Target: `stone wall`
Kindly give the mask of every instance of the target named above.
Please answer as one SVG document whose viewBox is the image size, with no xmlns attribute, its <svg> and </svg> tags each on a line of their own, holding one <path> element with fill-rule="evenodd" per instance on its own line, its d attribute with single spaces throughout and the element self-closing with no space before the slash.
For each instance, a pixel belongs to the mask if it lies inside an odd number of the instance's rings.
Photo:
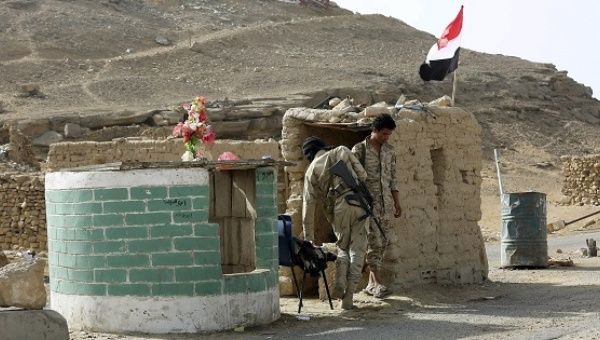
<svg viewBox="0 0 600 340">
<path fill-rule="evenodd" d="M 561 157 L 563 174 L 564 178 L 563 183 L 562 192 L 566 197 L 563 203 L 576 204 L 581 204 L 600 205 L 600 155 L 589 155 L 587 156 L 565 156 Z"/>
<path fill-rule="evenodd" d="M 14 246 L 39 250 L 45 250 L 47 246 L 45 209 L 43 176 L 38 174 L 31 175 L 9 174 L 0 174 L 0 250 L 6 250 L 10 249 Z"/>
<path fill-rule="evenodd" d="M 424 283 L 456 284 L 481 282 L 487 275 L 488 268 L 484 244 L 478 222 L 481 217 L 480 202 L 481 130 L 473 115 L 459 108 L 445 106 L 443 100 L 438 103 L 431 103 L 423 110 L 402 110 L 394 114 L 397 126 L 390 140 L 396 151 L 401 204 L 403 209 L 402 217 L 393 221 L 389 238 L 391 246 L 384 256 L 383 275 L 387 284 L 398 286 L 407 286 Z M 295 108 L 287 111 L 284 117 L 281 146 L 284 159 L 298 163 L 287 169 L 291 194 L 287 202 L 288 213 L 292 215 L 295 235 L 301 235 L 301 213 L 303 180 L 307 162 L 302 160 L 301 145 L 303 140 L 310 135 L 315 135 L 334 145 L 342 144 L 350 147 L 368 135 L 369 118 L 360 118 L 357 122 L 367 124 L 365 129 L 360 130 L 360 125 L 328 124 L 326 122 L 346 122 L 349 118 L 330 110 Z M 321 217 L 317 216 L 316 242 L 328 242 L 329 226 Z M 323 122 L 317 128 L 315 122 Z"/>
<path fill-rule="evenodd" d="M 10 249 L 14 246 L 43 250 L 47 248 L 46 224 L 44 194 L 44 180 L 41 174 L 26 175 L 10 174 L 1 174 L 0 179 L 0 249 Z M 182 139 L 152 140 L 120 139 L 112 142 L 68 142 L 52 144 L 44 168 L 47 172 L 65 168 L 123 161 L 127 160 L 148 161 L 177 161 L 183 152 Z M 243 159 L 259 159 L 266 154 L 275 159 L 280 159 L 279 144 L 275 141 L 250 141 L 218 140 L 212 148 L 211 153 L 215 159 L 224 151 L 231 151 Z M 278 211 L 285 211 L 285 176 L 278 176 L 278 190 L 279 200 L 282 204 Z"/>
<path fill-rule="evenodd" d="M 14 126 L 10 126 L 9 131 L 9 149 L 8 158 L 16 163 L 32 165 L 37 166 L 37 162 L 32 149 L 31 138 L 22 133 L 18 128 Z"/>
</svg>

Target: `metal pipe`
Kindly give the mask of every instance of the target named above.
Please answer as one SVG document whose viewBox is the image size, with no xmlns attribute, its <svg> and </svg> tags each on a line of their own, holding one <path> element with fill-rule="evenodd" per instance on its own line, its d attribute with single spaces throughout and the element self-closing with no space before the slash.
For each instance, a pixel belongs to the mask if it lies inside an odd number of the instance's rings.
<svg viewBox="0 0 600 340">
<path fill-rule="evenodd" d="M 595 215 L 600 214 L 600 211 L 596 211 L 592 213 L 591 213 L 573 220 L 569 221 L 565 223 L 565 226 L 579 221 Z"/>
<path fill-rule="evenodd" d="M 500 193 L 501 199 L 504 192 L 503 187 L 500 170 L 499 161 L 499 157 L 498 150 L 496 149 L 494 149 L 494 153 L 495 163 L 497 175 L 499 186 Z"/>
</svg>

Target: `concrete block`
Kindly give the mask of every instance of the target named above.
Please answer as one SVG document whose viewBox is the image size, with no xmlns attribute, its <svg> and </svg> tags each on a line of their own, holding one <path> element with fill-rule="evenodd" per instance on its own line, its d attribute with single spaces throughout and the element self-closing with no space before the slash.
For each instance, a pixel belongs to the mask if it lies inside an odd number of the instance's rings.
<svg viewBox="0 0 600 340">
<path fill-rule="evenodd" d="M 69 340 L 69 335 L 67 323 L 64 317 L 55 311 L 49 310 L 38 310 L 34 311 L 16 310 L 10 310 L 6 311 L 0 311 L 0 338 L 3 340 L 17 340 L 28 339 L 51 340 Z"/>
</svg>

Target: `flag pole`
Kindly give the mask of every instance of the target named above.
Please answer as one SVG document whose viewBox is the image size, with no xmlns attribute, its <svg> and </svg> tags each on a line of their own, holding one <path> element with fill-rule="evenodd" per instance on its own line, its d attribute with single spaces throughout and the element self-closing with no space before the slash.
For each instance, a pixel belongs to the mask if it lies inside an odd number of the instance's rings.
<svg viewBox="0 0 600 340">
<path fill-rule="evenodd" d="M 455 106 L 455 98 L 457 83 L 457 76 L 458 70 L 455 70 L 453 73 L 452 92 L 451 102 L 451 106 Z"/>
</svg>

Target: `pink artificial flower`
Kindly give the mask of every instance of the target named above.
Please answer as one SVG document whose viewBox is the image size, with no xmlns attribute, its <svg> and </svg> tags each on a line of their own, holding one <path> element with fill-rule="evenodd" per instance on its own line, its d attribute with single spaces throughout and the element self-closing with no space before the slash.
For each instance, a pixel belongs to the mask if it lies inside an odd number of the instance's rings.
<svg viewBox="0 0 600 340">
<path fill-rule="evenodd" d="M 182 128 L 184 124 L 181 122 L 179 122 L 173 129 L 172 133 L 173 137 L 181 137 L 182 135 Z"/>
<path fill-rule="evenodd" d="M 198 138 L 202 138 L 203 136 L 206 132 L 206 126 L 203 124 L 197 124 L 196 127 L 195 134 Z"/>
<path fill-rule="evenodd" d="M 216 139 L 216 135 L 214 131 L 210 125 L 207 129 L 207 133 L 205 133 L 202 137 L 203 143 L 210 146 L 214 144 Z"/>
<path fill-rule="evenodd" d="M 189 103 L 183 103 L 182 106 L 185 110 L 189 112 L 191 108 L 191 104 Z"/>
<path fill-rule="evenodd" d="M 232 160 L 230 161 L 236 160 L 240 160 L 240 158 L 232 152 L 226 151 L 227 152 L 223 152 L 218 158 L 219 161 L 225 161 Z"/>
<path fill-rule="evenodd" d="M 186 124 L 183 124 L 182 128 L 183 142 L 186 143 L 190 140 L 193 133 L 193 132 L 190 127 Z"/>
<path fill-rule="evenodd" d="M 198 102 L 198 106 L 203 109 L 204 107 L 205 109 L 206 103 L 205 97 L 201 96 L 199 96 L 196 98 Z"/>
<path fill-rule="evenodd" d="M 205 122 L 207 119 L 207 115 L 205 110 L 203 108 L 201 111 L 200 109 L 199 116 L 199 121 L 201 122 Z"/>
</svg>

